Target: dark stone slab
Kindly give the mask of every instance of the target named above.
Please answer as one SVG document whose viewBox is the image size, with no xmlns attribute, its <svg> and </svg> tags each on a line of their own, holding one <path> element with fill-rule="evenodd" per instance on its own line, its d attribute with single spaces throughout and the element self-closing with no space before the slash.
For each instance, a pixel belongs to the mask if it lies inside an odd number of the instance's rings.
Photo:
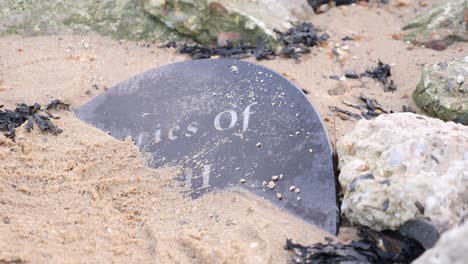
<svg viewBox="0 0 468 264">
<path fill-rule="evenodd" d="M 153 155 L 152 166 L 157 167 L 168 164 L 184 166 L 184 173 L 182 181 L 191 186 L 191 195 L 195 198 L 211 190 L 235 186 L 242 187 L 270 200 L 298 216 L 335 234 L 337 222 L 337 209 L 331 145 L 320 116 L 302 92 L 282 76 L 266 68 L 247 62 L 232 60 L 196 60 L 169 65 L 149 71 L 121 83 L 89 102 L 76 111 L 78 117 L 120 139 L 130 136 L 141 149 Z M 273 176 L 279 176 L 274 189 L 268 188 Z M 290 191 L 291 185 L 299 188 L 300 192 Z"/>
</svg>

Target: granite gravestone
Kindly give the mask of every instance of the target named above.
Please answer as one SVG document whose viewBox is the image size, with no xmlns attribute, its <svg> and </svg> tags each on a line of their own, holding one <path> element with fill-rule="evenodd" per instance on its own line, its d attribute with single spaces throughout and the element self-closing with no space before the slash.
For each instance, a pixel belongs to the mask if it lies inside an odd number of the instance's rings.
<svg viewBox="0 0 468 264">
<path fill-rule="evenodd" d="M 175 165 L 183 167 L 182 181 L 190 187 L 193 199 L 209 191 L 234 186 L 244 188 L 269 200 L 306 220 L 335 234 L 337 222 L 336 192 L 332 158 L 332 148 L 321 118 L 302 92 L 282 76 L 262 66 L 242 61 L 218 59 L 214 60 L 197 60 L 173 64 L 146 72 L 121 83 L 87 103 L 76 111 L 78 117 L 120 139 L 131 136 L 140 149 L 152 155 L 151 166 Z"/>
</svg>

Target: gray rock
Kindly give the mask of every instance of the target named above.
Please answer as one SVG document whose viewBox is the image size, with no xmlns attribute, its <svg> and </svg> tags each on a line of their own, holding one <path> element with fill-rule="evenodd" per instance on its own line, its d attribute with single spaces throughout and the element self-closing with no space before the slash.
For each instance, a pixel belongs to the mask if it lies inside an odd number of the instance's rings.
<svg viewBox="0 0 468 264">
<path fill-rule="evenodd" d="M 400 233 L 405 236 L 413 239 L 417 241 L 426 249 L 432 248 L 438 240 L 440 236 L 439 231 L 436 226 L 429 221 L 421 218 L 416 218 L 418 219 L 411 220 L 402 225 L 399 230 Z"/>
<path fill-rule="evenodd" d="M 133 0 L 98 0 L 76 1 L 44 0 L 38 1 L 26 0 L 22 1 L 12 0 L 0 0 L 0 35 L 12 33 L 17 33 L 27 35 L 39 35 L 59 33 L 86 33 L 92 31 L 105 35 L 109 35 L 119 39 L 132 39 L 136 40 L 145 39 L 175 39 L 180 38 L 179 34 L 172 33 L 166 26 L 144 11 L 142 2 Z"/>
<path fill-rule="evenodd" d="M 434 248 L 427 251 L 421 256 L 412 263 L 415 264 L 463 264 L 467 262 L 468 256 L 468 222 L 461 225 L 463 226 L 453 228 L 442 235 L 439 241 Z"/>
<path fill-rule="evenodd" d="M 372 120 L 362 120 L 357 123 L 355 129 L 338 141 L 339 166 L 341 170 L 339 178 L 344 194 L 341 211 L 351 222 L 371 227 L 376 230 L 396 230 L 409 221 L 420 218 L 428 219 L 441 232 L 460 223 L 467 216 L 466 206 L 468 199 L 468 127 L 450 122 L 446 123 L 440 120 L 409 113 L 400 113 L 379 116 Z"/>
<path fill-rule="evenodd" d="M 468 56 L 461 59 L 451 61 L 447 63 L 441 63 L 437 65 L 427 65 L 423 68 L 421 80 L 413 94 L 413 98 L 416 103 L 423 111 L 432 116 L 437 117 L 445 121 L 452 121 L 468 125 Z"/>
<path fill-rule="evenodd" d="M 280 0 L 276 1 L 268 0 L 220 0 L 216 1 L 208 0 L 143 0 L 145 9 L 161 21 L 168 27 L 193 38 L 199 42 L 207 44 L 217 43 L 224 44 L 228 41 L 235 42 L 241 39 L 248 43 L 254 44 L 260 39 L 271 40 L 275 38 L 274 29 L 285 31 L 295 23 L 309 19 L 313 15 L 313 11 L 306 1 L 300 0 Z"/>
<path fill-rule="evenodd" d="M 455 41 L 468 41 L 468 32 L 467 23 L 465 15 L 468 11 L 468 0 L 447 0 L 447 1 L 424 13 L 418 17 L 411 23 L 402 29 L 409 30 L 405 38 L 416 43 L 426 43 L 426 46 L 436 49 L 443 49 L 448 45 Z"/>
</svg>

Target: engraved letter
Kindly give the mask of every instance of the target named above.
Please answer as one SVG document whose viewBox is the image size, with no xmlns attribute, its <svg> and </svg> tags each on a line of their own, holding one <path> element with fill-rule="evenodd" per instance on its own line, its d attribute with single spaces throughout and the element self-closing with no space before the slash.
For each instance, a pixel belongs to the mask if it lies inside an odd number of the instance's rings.
<svg viewBox="0 0 468 264">
<path fill-rule="evenodd" d="M 236 112 L 232 110 L 228 110 L 220 113 L 215 117 L 214 121 L 214 125 L 217 130 L 225 130 L 234 127 L 237 121 L 237 114 Z M 225 128 L 221 128 L 220 120 L 223 114 L 226 114 L 224 113 L 229 113 L 231 117 L 231 121 L 229 126 Z"/>
<path fill-rule="evenodd" d="M 250 112 L 250 107 L 257 104 L 257 102 L 254 102 L 246 107 L 243 113 L 243 128 L 242 133 L 246 131 L 247 131 L 249 124 L 249 118 L 250 114 L 254 113 L 255 112 Z"/>
<path fill-rule="evenodd" d="M 161 129 L 159 124 L 158 127 L 155 133 L 155 143 L 159 143 L 161 140 Z"/>
<path fill-rule="evenodd" d="M 205 188 L 210 186 L 209 182 L 210 178 L 211 165 L 209 163 L 208 165 L 204 165 L 202 173 L 203 183 L 202 187 L 200 188 Z"/>
<path fill-rule="evenodd" d="M 142 145 L 145 134 L 146 133 L 142 132 L 138 134 L 137 142 L 136 142 L 139 147 Z"/>
<path fill-rule="evenodd" d="M 175 137 L 174 132 L 180 130 L 180 126 L 178 125 L 177 125 L 173 127 L 169 130 L 168 134 L 168 138 L 171 140 L 174 140 L 178 138 L 178 136 L 176 136 Z"/>
<path fill-rule="evenodd" d="M 197 123 L 195 122 L 193 122 L 188 125 L 187 130 L 193 133 L 185 133 L 186 138 L 187 137 L 190 137 L 195 134 L 198 130 L 197 126 L 196 128 Z"/>
</svg>

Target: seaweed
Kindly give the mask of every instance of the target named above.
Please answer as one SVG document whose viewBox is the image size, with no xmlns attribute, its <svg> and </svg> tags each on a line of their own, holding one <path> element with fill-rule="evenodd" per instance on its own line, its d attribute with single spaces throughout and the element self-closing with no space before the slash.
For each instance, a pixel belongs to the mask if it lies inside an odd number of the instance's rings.
<svg viewBox="0 0 468 264">
<path fill-rule="evenodd" d="M 273 48 L 269 46 L 267 41 L 263 40 L 259 40 L 256 45 L 245 45 L 242 41 L 238 44 L 234 44 L 230 42 L 223 46 L 216 46 L 212 47 L 198 44 L 188 45 L 190 44 L 183 44 L 179 46 L 174 42 L 169 42 L 159 47 L 162 48 L 178 48 L 178 52 L 182 54 L 188 54 L 194 59 L 206 59 L 216 57 L 236 59 L 241 59 L 253 56 L 258 60 L 271 59 L 279 56 L 289 58 L 299 59 L 302 54 L 306 54 L 310 52 L 309 48 L 317 45 L 327 40 L 330 36 L 325 33 L 319 36 L 311 22 L 305 22 L 290 28 L 285 32 L 275 31 L 278 36 L 277 45 L 283 47 L 278 55 Z"/>
<path fill-rule="evenodd" d="M 294 253 L 290 263 L 308 263 L 346 263 L 350 264 L 365 263 L 410 263 L 424 252 L 424 248 L 419 243 L 412 239 L 403 236 L 395 232 L 386 231 L 384 232 L 377 232 L 362 227 L 359 234 L 361 240 L 353 241 L 349 244 L 343 244 L 339 242 L 334 242 L 329 237 L 326 243 L 317 243 L 310 246 L 306 246 L 293 242 L 290 238 L 286 242 L 285 249 Z"/>
<path fill-rule="evenodd" d="M 378 66 L 367 69 L 363 75 L 364 75 L 377 80 L 381 82 L 384 86 L 384 91 L 387 92 L 391 91 L 395 91 L 397 88 L 393 81 L 388 79 L 391 75 L 391 67 L 389 64 L 385 64 L 381 61 L 379 60 L 377 65 Z"/>
<path fill-rule="evenodd" d="M 224 58 L 240 59 L 250 57 L 252 54 L 254 49 L 258 48 L 256 46 L 245 45 L 242 43 L 235 47 L 232 43 L 228 43 L 228 45 L 220 47 L 214 47 L 212 48 L 207 46 L 199 45 L 189 45 L 185 44 L 181 45 L 178 49 L 179 53 L 184 54 L 188 54 L 194 59 L 205 59 L 210 58 L 214 56 L 218 56 Z"/>
<path fill-rule="evenodd" d="M 356 119 L 362 119 L 361 115 L 353 113 L 353 112 L 346 110 L 340 108 L 335 106 L 330 106 L 329 109 L 333 112 L 337 113 L 341 113 L 352 117 Z"/>
<path fill-rule="evenodd" d="M 384 109 L 378 102 L 377 100 L 363 95 L 361 94 L 358 98 L 361 102 L 358 104 L 354 104 L 343 102 L 345 105 L 361 110 L 361 115 L 356 114 L 350 111 L 345 110 L 337 107 L 330 106 L 329 109 L 334 112 L 344 114 L 352 117 L 356 119 L 360 119 L 363 117 L 368 120 L 376 117 L 382 114 L 386 114 L 393 113 L 393 111 Z"/>
<path fill-rule="evenodd" d="M 68 111 L 70 107 L 70 105 L 65 103 L 58 99 L 56 99 L 47 105 L 46 106 L 46 110 L 54 109 L 57 110 L 66 110 Z M 95 86 L 97 87 L 96 83 L 93 87 Z"/>
<path fill-rule="evenodd" d="M 14 110 L 0 110 L 0 131 L 3 131 L 5 136 L 14 140 L 16 133 L 16 129 L 24 123 L 27 122 L 26 129 L 29 132 L 33 129 L 35 124 L 43 131 L 56 135 L 62 132 L 62 130 L 53 124 L 52 119 L 59 119 L 46 111 L 41 109 L 41 105 L 37 104 L 29 105 L 23 103 L 18 105 Z M 69 110 L 69 105 L 64 103 L 59 100 L 54 100 L 46 106 L 46 110 L 50 109 L 65 110 Z"/>
</svg>

